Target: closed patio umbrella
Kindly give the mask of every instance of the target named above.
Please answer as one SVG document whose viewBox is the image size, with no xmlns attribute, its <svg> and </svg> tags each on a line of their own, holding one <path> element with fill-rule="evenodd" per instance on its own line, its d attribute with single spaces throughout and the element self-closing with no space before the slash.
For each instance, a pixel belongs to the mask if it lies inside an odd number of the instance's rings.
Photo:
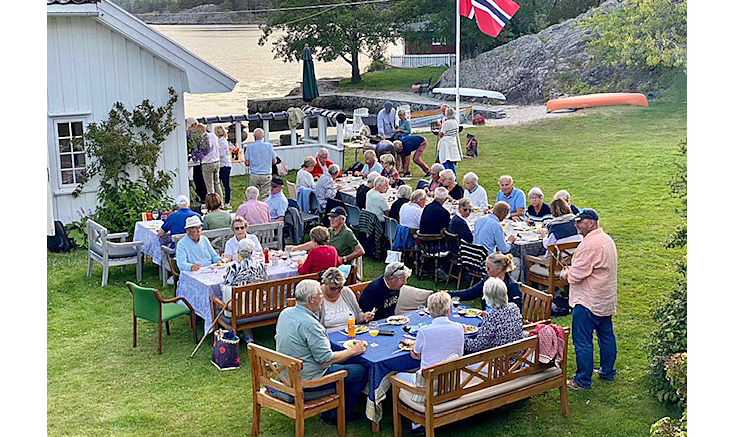
<svg viewBox="0 0 735 437">
<path fill-rule="evenodd" d="M 303 98 L 304 101 L 308 102 L 319 96 L 315 75 L 313 60 L 308 45 L 306 45 L 304 49 L 302 57 L 303 63 L 303 80 L 302 84 Z"/>
</svg>

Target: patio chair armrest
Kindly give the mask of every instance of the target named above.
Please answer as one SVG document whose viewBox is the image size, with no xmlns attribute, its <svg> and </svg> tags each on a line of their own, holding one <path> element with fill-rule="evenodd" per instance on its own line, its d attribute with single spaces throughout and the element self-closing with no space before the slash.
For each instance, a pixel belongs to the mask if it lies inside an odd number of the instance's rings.
<svg viewBox="0 0 735 437">
<path fill-rule="evenodd" d="M 210 296 L 209 298 L 211 303 L 214 305 L 218 308 L 222 308 L 227 306 L 229 309 L 229 305 L 226 305 L 222 300 L 215 296 Z"/>
<path fill-rule="evenodd" d="M 108 242 L 112 247 L 119 248 L 135 248 L 139 249 L 143 245 L 143 241 L 131 241 L 129 242 L 124 242 L 118 243 L 112 242 Z"/>
<path fill-rule="evenodd" d="M 526 255 L 526 261 L 535 263 L 542 264 L 548 267 L 550 263 L 551 258 L 541 258 L 536 256 L 530 255 Z"/>
<path fill-rule="evenodd" d="M 424 387 L 419 387 L 415 385 L 402 380 L 396 377 L 396 375 L 392 375 L 390 378 L 390 381 L 394 388 L 394 389 L 398 388 L 406 390 L 411 393 L 418 394 L 423 394 L 425 390 L 424 391 Z"/>
<path fill-rule="evenodd" d="M 343 379 L 347 376 L 347 371 L 341 370 L 334 373 L 331 373 L 320 378 L 311 380 L 302 380 L 302 388 L 311 388 L 318 387 Z"/>
<path fill-rule="evenodd" d="M 530 331 L 534 329 L 537 325 L 549 324 L 552 321 L 549 319 L 543 319 L 545 320 L 541 320 L 523 325 L 522 330 L 525 331 Z"/>
<path fill-rule="evenodd" d="M 120 232 L 118 233 L 108 234 L 106 237 L 107 240 L 114 239 L 121 239 L 122 242 L 125 242 L 125 239 L 129 236 L 129 232 Z"/>
<path fill-rule="evenodd" d="M 178 296 L 171 299 L 161 299 L 161 303 L 175 303 L 179 301 L 183 301 L 186 306 L 190 309 L 190 311 L 194 312 L 193 308 L 186 298 L 182 296 Z"/>
</svg>

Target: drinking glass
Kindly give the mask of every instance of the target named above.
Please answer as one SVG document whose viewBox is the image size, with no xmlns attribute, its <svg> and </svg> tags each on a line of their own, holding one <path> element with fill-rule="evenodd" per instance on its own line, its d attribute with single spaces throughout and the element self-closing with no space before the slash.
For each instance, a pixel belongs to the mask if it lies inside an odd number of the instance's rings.
<svg viewBox="0 0 735 437">
<path fill-rule="evenodd" d="M 158 220 L 160 217 L 160 211 L 158 210 L 153 210 L 151 213 L 153 220 Z"/>
<path fill-rule="evenodd" d="M 452 304 L 454 308 L 454 313 L 456 316 L 457 312 L 457 309 L 459 305 L 460 302 L 460 298 L 456 296 L 454 297 L 452 297 Z"/>
<path fill-rule="evenodd" d="M 371 321 L 368 325 L 368 332 L 370 336 L 374 338 L 378 335 L 379 331 L 379 327 L 378 322 Z M 376 347 L 379 345 L 373 341 L 374 342 L 369 345 L 372 347 Z"/>
</svg>

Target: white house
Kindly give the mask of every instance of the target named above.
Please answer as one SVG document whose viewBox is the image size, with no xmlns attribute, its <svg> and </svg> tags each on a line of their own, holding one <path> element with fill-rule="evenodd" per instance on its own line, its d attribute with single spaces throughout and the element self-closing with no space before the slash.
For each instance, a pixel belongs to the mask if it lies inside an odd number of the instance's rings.
<svg viewBox="0 0 735 437">
<path fill-rule="evenodd" d="M 71 143 L 73 139 L 83 136 L 88 123 L 104 121 L 115 102 L 121 102 L 130 110 L 147 98 L 154 106 L 163 106 L 168 100 L 168 88 L 173 87 L 179 97 L 174 110 L 178 127 L 164 143 L 159 167 L 168 170 L 179 169 L 170 193 L 172 197 L 182 193 L 189 193 L 183 92 L 196 93 L 216 93 L 232 91 L 237 81 L 150 27 L 108 0 L 47 0 L 47 115 L 49 220 L 57 219 L 65 223 L 79 219 L 79 209 L 95 210 L 98 181 L 90 180 L 77 198 L 71 195 L 77 185 L 86 161 L 84 146 L 73 148 Z"/>
</svg>

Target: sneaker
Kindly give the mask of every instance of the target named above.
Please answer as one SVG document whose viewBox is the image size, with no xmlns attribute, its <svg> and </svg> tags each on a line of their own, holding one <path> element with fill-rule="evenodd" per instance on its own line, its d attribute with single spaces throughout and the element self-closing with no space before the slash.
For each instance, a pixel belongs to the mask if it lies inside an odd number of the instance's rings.
<svg viewBox="0 0 735 437">
<path fill-rule="evenodd" d="M 226 203 L 223 208 L 226 210 L 230 210 L 231 208 L 230 204 L 228 203 Z"/>
<path fill-rule="evenodd" d="M 429 177 L 431 176 L 431 172 L 427 171 L 424 176 L 425 177 Z"/>
<path fill-rule="evenodd" d="M 437 268 L 437 276 L 438 280 L 442 281 L 446 281 L 448 276 L 447 275 L 440 267 L 438 270 Z"/>
<path fill-rule="evenodd" d="M 580 390 L 589 390 L 589 388 L 585 388 L 579 385 L 574 378 L 567 380 L 567 387 L 570 389 L 579 391 Z"/>
<path fill-rule="evenodd" d="M 410 435 L 424 435 L 425 433 L 425 427 L 423 426 L 418 426 L 418 427 L 410 429 L 408 433 Z"/>
<path fill-rule="evenodd" d="M 599 379 L 603 381 L 607 381 L 610 382 L 614 381 L 614 377 L 612 378 L 605 378 L 600 376 L 599 373 L 599 369 L 593 369 L 593 373 L 598 376 Z"/>
<path fill-rule="evenodd" d="M 174 285 L 174 277 L 172 276 L 167 280 L 167 284 L 170 285 Z"/>
<path fill-rule="evenodd" d="M 404 175 L 404 177 L 411 177 L 411 172 L 405 172 Z"/>
</svg>

